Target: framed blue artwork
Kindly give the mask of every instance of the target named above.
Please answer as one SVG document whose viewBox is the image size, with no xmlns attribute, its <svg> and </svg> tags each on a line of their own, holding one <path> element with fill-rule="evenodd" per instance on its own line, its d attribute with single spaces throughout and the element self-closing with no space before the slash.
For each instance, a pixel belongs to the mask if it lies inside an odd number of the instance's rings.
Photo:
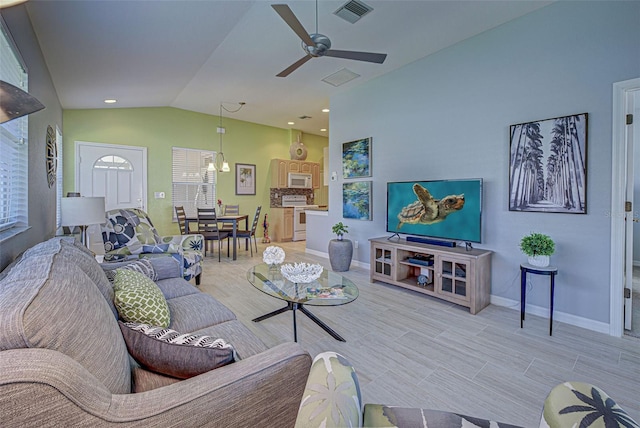
<svg viewBox="0 0 640 428">
<path fill-rule="evenodd" d="M 372 220 L 372 215 L 371 211 L 372 205 L 372 181 L 356 181 L 354 182 L 343 183 L 343 218 L 362 220 Z"/>
<path fill-rule="evenodd" d="M 371 164 L 371 137 L 362 139 L 349 142 L 343 143 L 342 154 L 343 178 L 347 179 L 367 177 L 372 177 Z"/>
</svg>

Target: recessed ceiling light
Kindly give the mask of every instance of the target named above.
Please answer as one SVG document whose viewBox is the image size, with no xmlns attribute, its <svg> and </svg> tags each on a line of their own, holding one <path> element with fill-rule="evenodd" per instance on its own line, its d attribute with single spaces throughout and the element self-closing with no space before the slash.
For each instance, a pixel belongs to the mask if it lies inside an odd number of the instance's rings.
<svg viewBox="0 0 640 428">
<path fill-rule="evenodd" d="M 292 121 L 290 121 L 289 120 L 288 125 L 293 125 L 296 123 Z"/>
<path fill-rule="evenodd" d="M 327 108 L 323 108 L 325 109 L 322 109 L 323 114 L 324 113 L 327 113 L 331 110 Z"/>
<path fill-rule="evenodd" d="M 106 99 L 105 98 L 104 103 L 111 104 L 115 103 L 118 101 L 115 99 Z"/>
<path fill-rule="evenodd" d="M 325 128 L 320 129 L 321 132 L 325 132 L 328 130 Z"/>
</svg>

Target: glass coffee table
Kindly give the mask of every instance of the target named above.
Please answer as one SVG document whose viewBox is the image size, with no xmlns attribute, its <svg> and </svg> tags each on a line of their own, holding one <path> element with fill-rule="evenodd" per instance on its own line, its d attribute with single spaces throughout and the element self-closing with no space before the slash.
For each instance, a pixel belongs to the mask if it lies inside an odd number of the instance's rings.
<svg viewBox="0 0 640 428">
<path fill-rule="evenodd" d="M 293 314 L 293 323 L 294 341 L 297 341 L 296 313 L 298 309 L 338 341 L 347 342 L 341 336 L 310 312 L 305 306 L 335 306 L 347 304 L 355 300 L 359 294 L 357 286 L 348 279 L 335 272 L 324 269 L 320 277 L 311 283 L 297 283 L 291 282 L 282 276 L 279 265 L 271 266 L 263 263 L 250 268 L 247 272 L 247 279 L 254 287 L 268 295 L 287 302 L 287 306 L 254 319 L 253 322 L 258 322 L 290 310 Z"/>
</svg>

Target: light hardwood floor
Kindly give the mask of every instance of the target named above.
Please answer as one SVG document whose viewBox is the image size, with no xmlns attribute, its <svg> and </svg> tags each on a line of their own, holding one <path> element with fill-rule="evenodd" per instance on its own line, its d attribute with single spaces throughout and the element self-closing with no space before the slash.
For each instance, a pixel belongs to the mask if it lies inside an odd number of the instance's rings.
<svg viewBox="0 0 640 428">
<path fill-rule="evenodd" d="M 616 338 L 558 322 L 554 322 L 553 337 L 548 336 L 548 319 L 527 314 L 525 328 L 519 329 L 519 311 L 491 305 L 476 315 L 470 315 L 467 309 L 408 290 L 369 281 L 369 270 L 353 267 L 343 274 L 359 287 L 360 297 L 350 304 L 334 307 L 307 307 L 345 338 L 347 343 L 336 341 L 300 312 L 297 317 L 299 343 L 313 356 L 323 351 L 336 351 L 348 358 L 358 373 L 364 402 L 445 410 L 530 427 L 537 427 L 544 399 L 552 386 L 568 380 L 589 382 L 599 386 L 615 399 L 635 420 L 640 421 L 640 339 L 630 337 Z M 257 323 L 251 322 L 253 318 L 282 307 L 284 303 L 257 290 L 246 279 L 246 269 L 262 261 L 261 254 L 267 244 L 258 243 L 258 252 L 252 259 L 242 243 L 236 262 L 223 256 L 222 263 L 210 255 L 205 262 L 201 289 L 217 298 L 235 312 L 238 318 L 269 346 L 293 340 L 291 311 Z M 318 262 L 330 270 L 329 260 L 305 253 L 305 242 L 279 244 L 287 254 L 286 261 Z"/>
</svg>

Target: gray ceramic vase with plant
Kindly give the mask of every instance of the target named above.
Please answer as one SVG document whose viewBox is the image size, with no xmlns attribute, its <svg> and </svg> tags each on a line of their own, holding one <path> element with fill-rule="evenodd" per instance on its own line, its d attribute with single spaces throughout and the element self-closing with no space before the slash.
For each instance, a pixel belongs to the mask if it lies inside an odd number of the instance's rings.
<svg viewBox="0 0 640 428">
<path fill-rule="evenodd" d="M 328 250 L 330 262 L 333 271 L 337 272 L 348 271 L 351 263 L 353 252 L 353 246 L 351 241 L 347 239 L 343 239 L 343 235 L 348 232 L 348 226 L 343 224 L 341 221 L 332 226 L 332 231 L 338 238 L 330 240 Z"/>
<path fill-rule="evenodd" d="M 555 243 L 549 236 L 541 233 L 536 233 L 534 232 L 522 238 L 520 244 L 521 251 L 528 256 L 528 263 L 534 266 L 541 267 L 545 267 L 549 265 L 549 258 L 555 251 Z"/>
</svg>

